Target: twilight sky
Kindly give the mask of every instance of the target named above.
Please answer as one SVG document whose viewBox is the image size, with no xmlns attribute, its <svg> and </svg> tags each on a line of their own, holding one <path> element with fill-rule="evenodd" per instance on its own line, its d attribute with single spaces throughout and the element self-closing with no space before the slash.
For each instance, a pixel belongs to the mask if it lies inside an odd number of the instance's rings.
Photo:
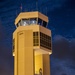
<svg viewBox="0 0 75 75">
<path fill-rule="evenodd" d="M 38 0 L 38 6 L 39 11 L 42 10 L 40 11 L 46 14 L 46 12 L 49 18 L 49 21 L 48 28 L 52 30 L 52 44 L 53 54 L 51 56 L 51 75 L 75 75 L 75 0 Z M 16 13 L 17 11 L 17 15 L 20 11 L 20 7 L 22 2 L 23 11 L 32 11 L 36 10 L 36 2 L 37 0 L 0 0 L 0 75 L 13 75 L 13 65 L 12 48 L 12 33 L 14 32 L 15 28 L 14 21 L 16 17 Z M 46 11 L 47 9 L 47 13 Z"/>
</svg>

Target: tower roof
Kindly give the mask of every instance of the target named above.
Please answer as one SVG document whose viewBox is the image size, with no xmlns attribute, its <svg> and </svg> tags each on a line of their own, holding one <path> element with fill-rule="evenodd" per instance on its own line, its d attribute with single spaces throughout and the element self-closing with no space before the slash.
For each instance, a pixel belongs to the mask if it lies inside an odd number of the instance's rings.
<svg viewBox="0 0 75 75">
<path fill-rule="evenodd" d="M 48 22 L 48 17 L 41 13 L 37 11 L 33 12 L 35 11 L 31 12 L 21 12 L 15 20 L 15 25 L 22 19 L 26 19 L 35 18 L 39 18 L 46 22 Z"/>
</svg>

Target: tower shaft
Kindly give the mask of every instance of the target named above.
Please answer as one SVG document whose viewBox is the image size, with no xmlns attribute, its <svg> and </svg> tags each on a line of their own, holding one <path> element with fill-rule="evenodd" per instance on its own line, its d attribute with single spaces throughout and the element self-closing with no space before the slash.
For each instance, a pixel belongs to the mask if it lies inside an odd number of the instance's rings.
<svg viewBox="0 0 75 75">
<path fill-rule="evenodd" d="M 34 57 L 33 45 L 33 41 L 32 30 L 23 30 L 25 31 L 18 32 L 15 37 L 14 39 L 17 39 L 15 40 L 16 44 L 16 49 L 17 47 L 15 54 L 16 55 L 14 61 L 14 65 L 15 63 L 14 68 L 15 66 L 14 72 L 15 74 L 13 75 L 34 75 L 34 59 L 33 61 Z"/>
</svg>

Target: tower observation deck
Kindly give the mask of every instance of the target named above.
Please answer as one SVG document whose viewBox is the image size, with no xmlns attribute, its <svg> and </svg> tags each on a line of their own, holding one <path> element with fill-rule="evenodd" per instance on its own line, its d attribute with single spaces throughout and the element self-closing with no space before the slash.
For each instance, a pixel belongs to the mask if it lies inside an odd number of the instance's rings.
<svg viewBox="0 0 75 75">
<path fill-rule="evenodd" d="M 48 17 L 41 13 L 37 11 L 33 11 L 35 12 L 21 12 L 17 17 L 15 20 L 15 23 L 16 29 L 13 34 L 13 48 L 14 64 L 14 75 L 50 75 L 50 54 L 52 54 L 52 50 L 51 35 L 51 29 L 50 31 L 47 27 L 48 23 Z"/>
</svg>

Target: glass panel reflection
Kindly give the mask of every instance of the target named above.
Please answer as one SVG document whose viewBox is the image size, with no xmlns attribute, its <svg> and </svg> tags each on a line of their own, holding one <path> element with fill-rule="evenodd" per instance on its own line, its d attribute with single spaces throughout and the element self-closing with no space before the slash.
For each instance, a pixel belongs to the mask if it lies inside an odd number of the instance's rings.
<svg viewBox="0 0 75 75">
<path fill-rule="evenodd" d="M 37 18 L 30 18 L 28 19 L 21 19 L 16 26 L 19 27 L 20 26 L 33 25 L 37 25 L 35 24 L 42 25 L 43 27 L 47 27 L 47 22 L 44 21 L 39 18 L 38 17 L 38 21 Z"/>
<path fill-rule="evenodd" d="M 34 19 L 30 19 L 30 24 L 36 24 L 37 22 L 36 18 L 32 18 Z"/>
<path fill-rule="evenodd" d="M 21 24 L 23 26 L 29 25 L 29 19 L 22 19 Z"/>
<path fill-rule="evenodd" d="M 43 21 L 43 26 L 46 27 L 47 26 L 47 22 Z"/>
<path fill-rule="evenodd" d="M 42 25 L 42 21 L 39 17 L 38 19 L 38 24 L 41 25 Z"/>
</svg>

